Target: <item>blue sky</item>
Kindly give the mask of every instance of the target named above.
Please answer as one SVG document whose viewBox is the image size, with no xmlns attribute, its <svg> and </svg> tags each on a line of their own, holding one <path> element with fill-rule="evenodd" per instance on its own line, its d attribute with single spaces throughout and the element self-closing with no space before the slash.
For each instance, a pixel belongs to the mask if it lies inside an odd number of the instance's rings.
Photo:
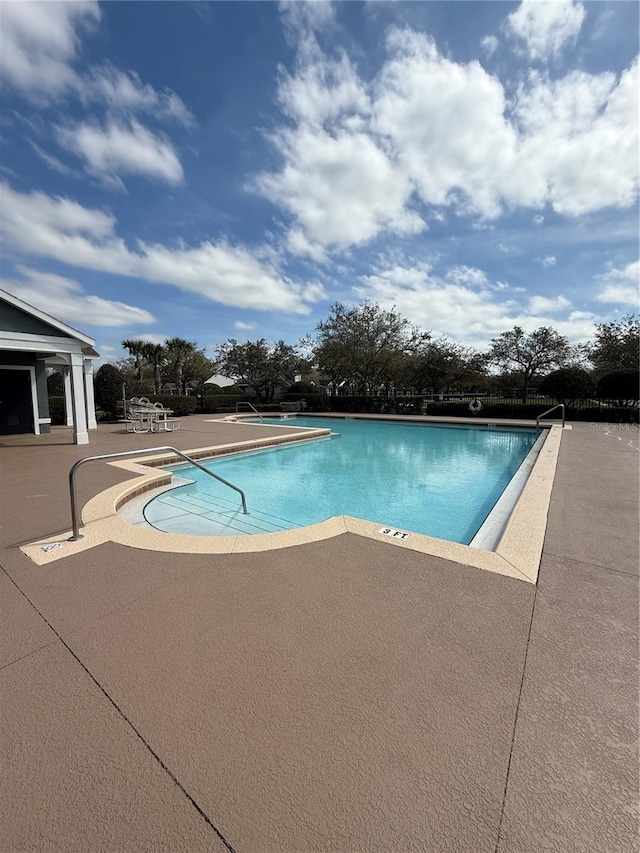
<svg viewBox="0 0 640 853">
<path fill-rule="evenodd" d="M 552 325 L 575 342 L 593 338 L 593 325 L 638 310 L 638 4 L 634 2 L 545 2 L 525 2 L 63 3 L 2 2 L 0 6 L 0 78 L 2 86 L 0 205 L 3 256 L 0 287 L 94 337 L 104 359 L 120 358 L 122 338 L 162 339 L 179 335 L 211 349 L 228 338 L 296 341 L 312 331 L 332 303 L 374 300 L 438 335 L 481 347 L 507 328 Z"/>
</svg>

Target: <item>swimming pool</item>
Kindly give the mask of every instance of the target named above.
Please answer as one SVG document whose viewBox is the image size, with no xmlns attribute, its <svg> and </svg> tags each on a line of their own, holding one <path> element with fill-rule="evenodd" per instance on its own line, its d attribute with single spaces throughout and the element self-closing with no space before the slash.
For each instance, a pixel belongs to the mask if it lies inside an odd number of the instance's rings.
<svg viewBox="0 0 640 853">
<path fill-rule="evenodd" d="M 192 482 L 158 496 L 144 507 L 146 521 L 164 532 L 204 535 L 240 535 L 280 531 L 315 524 L 333 516 L 347 515 L 380 523 L 384 527 L 424 534 L 468 545 L 540 435 L 538 430 L 373 421 L 358 419 L 296 417 L 290 420 L 265 419 L 263 423 L 330 428 L 335 435 L 330 438 L 220 458 L 204 464 L 246 492 L 250 516 L 243 516 L 236 495 L 191 465 L 172 466 L 172 472 Z"/>
</svg>

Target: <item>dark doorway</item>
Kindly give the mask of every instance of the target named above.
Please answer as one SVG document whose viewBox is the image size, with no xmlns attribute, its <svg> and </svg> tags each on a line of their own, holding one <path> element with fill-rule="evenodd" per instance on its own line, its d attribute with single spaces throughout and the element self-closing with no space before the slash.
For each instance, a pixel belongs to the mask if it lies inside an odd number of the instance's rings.
<svg viewBox="0 0 640 853">
<path fill-rule="evenodd" d="M 28 370 L 0 369 L 0 435 L 5 435 L 34 432 L 34 418 L 31 388 L 31 372 Z"/>
</svg>

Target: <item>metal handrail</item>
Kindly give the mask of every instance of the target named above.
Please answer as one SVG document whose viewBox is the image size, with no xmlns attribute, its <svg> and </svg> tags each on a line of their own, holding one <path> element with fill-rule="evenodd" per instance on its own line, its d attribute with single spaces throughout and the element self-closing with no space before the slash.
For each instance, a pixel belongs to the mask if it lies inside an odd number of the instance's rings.
<svg viewBox="0 0 640 853">
<path fill-rule="evenodd" d="M 80 532 L 80 519 L 78 514 L 76 480 L 76 473 L 80 466 L 87 462 L 116 458 L 136 456 L 146 453 L 165 451 L 170 451 L 206 473 L 212 477 L 240 494 L 242 502 L 243 513 L 248 514 L 245 494 L 243 490 L 208 469 L 184 453 L 171 446 L 161 446 L 157 447 L 86 457 L 75 463 L 70 470 L 69 475 L 70 496 L 73 534 L 68 541 L 76 541 L 84 537 Z"/>
<path fill-rule="evenodd" d="M 536 418 L 536 426 L 539 427 L 539 423 L 542 418 L 547 415 L 559 408 L 562 410 L 562 426 L 564 429 L 565 423 L 565 404 L 561 403 L 551 408 L 544 412 Z"/>
<path fill-rule="evenodd" d="M 240 401 L 236 403 L 236 417 L 238 414 L 238 407 L 241 405 L 246 405 L 250 407 L 255 413 L 261 421 L 265 421 L 263 417 L 255 408 L 250 402 L 246 401 Z"/>
</svg>

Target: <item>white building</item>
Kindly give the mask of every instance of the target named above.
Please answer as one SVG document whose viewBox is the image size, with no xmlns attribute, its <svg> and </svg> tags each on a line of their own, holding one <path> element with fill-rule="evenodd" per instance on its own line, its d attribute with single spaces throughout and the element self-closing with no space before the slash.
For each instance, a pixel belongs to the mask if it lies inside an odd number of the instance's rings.
<svg viewBox="0 0 640 853">
<path fill-rule="evenodd" d="M 27 433 L 38 435 L 50 432 L 51 419 L 49 415 L 46 368 L 53 365 L 63 372 L 64 380 L 67 425 L 73 426 L 74 443 L 79 444 L 89 443 L 88 430 L 96 428 L 93 382 L 93 361 L 100 356 L 94 349 L 95 341 L 31 305 L 0 289 L 0 435 Z"/>
</svg>

